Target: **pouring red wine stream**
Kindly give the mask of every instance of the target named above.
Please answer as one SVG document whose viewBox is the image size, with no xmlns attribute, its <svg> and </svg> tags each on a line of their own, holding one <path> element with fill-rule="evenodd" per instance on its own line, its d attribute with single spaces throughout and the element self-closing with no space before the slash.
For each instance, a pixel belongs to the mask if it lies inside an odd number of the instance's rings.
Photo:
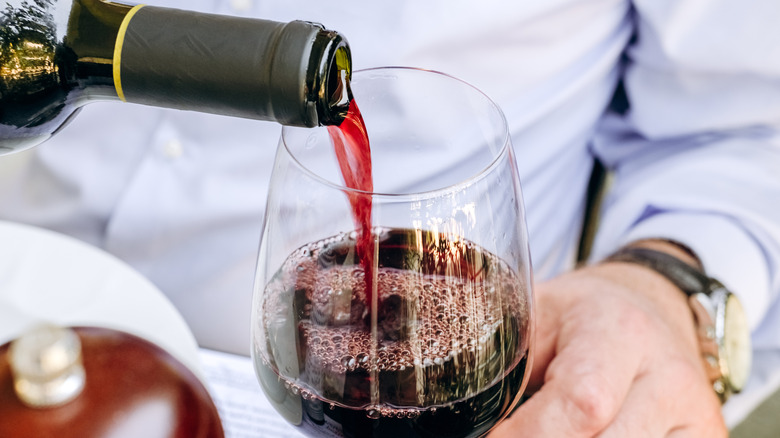
<svg viewBox="0 0 780 438">
<path fill-rule="evenodd" d="M 373 297 L 374 250 L 372 242 L 371 223 L 373 182 L 370 143 L 364 121 L 355 99 L 351 99 L 347 115 L 343 122 L 339 125 L 331 125 L 327 127 L 332 140 L 342 176 L 347 187 L 354 190 L 347 193 L 358 232 L 358 238 L 356 246 L 357 255 L 364 270 L 366 282 L 366 304 L 370 309 Z"/>
</svg>

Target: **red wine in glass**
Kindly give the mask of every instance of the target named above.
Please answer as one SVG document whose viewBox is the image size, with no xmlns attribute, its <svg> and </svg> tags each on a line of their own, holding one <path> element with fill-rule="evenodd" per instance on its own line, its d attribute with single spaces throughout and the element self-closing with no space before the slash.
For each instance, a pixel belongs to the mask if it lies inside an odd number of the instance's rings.
<svg viewBox="0 0 780 438">
<path fill-rule="evenodd" d="M 306 436 L 339 437 L 420 437 L 457 438 L 482 436 L 511 410 L 521 390 L 527 364 L 527 343 L 517 338 L 528 332 L 527 312 L 516 290 L 527 286 L 500 259 L 468 241 L 442 241 L 439 236 L 414 230 L 377 230 L 378 260 L 376 288 L 380 305 L 374 323 L 365 304 L 366 290 L 363 271 L 357 256 L 357 235 L 346 233 L 306 245 L 290 255 L 263 292 L 263 319 L 266 341 L 258 357 L 268 358 L 256 363 L 257 373 L 270 401 L 284 414 L 291 405 L 301 410 L 293 422 Z"/>
</svg>

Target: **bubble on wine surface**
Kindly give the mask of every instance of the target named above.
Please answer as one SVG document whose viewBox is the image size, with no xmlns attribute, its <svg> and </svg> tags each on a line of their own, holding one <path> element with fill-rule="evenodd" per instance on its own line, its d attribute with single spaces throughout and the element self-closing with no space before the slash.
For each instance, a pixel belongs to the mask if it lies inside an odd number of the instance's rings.
<svg viewBox="0 0 780 438">
<path fill-rule="evenodd" d="M 274 306 L 291 301 L 281 296 L 293 289 L 300 295 L 293 313 L 296 317 L 297 343 L 288 347 L 298 349 L 300 375 L 294 376 L 296 382 L 321 397 L 340 403 L 370 403 L 370 381 L 377 381 L 385 402 L 402 407 L 451 402 L 479 391 L 499 378 L 506 369 L 521 358 L 520 338 L 526 323 L 526 295 L 518 290 L 525 286 L 511 269 L 496 257 L 472 245 L 462 244 L 449 252 L 409 255 L 416 249 L 411 245 L 385 245 L 393 259 L 383 258 L 381 242 L 376 287 L 377 292 L 376 315 L 366 306 L 365 271 L 350 255 L 354 253 L 354 240 L 345 234 L 306 247 L 308 252 L 300 250 L 290 256 L 280 272 L 284 287 L 267 288 L 263 310 L 267 318 L 273 315 Z M 264 327 L 269 342 L 275 338 L 274 325 Z M 470 265 L 476 260 L 480 265 L 479 271 Z M 273 349 L 267 348 L 264 354 L 269 355 Z"/>
</svg>

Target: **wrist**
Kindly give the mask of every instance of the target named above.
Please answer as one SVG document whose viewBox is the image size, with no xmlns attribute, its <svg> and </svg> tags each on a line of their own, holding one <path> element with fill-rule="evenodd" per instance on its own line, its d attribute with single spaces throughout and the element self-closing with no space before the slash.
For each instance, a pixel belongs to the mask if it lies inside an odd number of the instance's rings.
<svg viewBox="0 0 780 438">
<path fill-rule="evenodd" d="M 700 355 L 704 359 L 705 371 L 722 403 L 732 394 L 740 391 L 746 382 L 750 367 L 750 343 L 749 332 L 744 312 L 738 299 L 718 281 L 706 275 L 696 257 L 684 247 L 674 248 L 674 242 L 656 241 L 644 241 L 621 249 L 606 259 L 606 264 L 615 263 L 632 264 L 662 276 L 675 286 L 680 296 L 686 299 L 694 324 L 696 341 Z"/>
<path fill-rule="evenodd" d="M 628 282 L 627 286 L 636 293 L 639 293 L 656 302 L 660 311 L 682 324 L 681 329 L 693 328 L 695 334 L 695 320 L 688 301 L 688 293 L 666 275 L 658 270 L 644 264 L 617 259 L 613 256 L 624 250 L 630 250 L 636 248 L 657 251 L 675 258 L 698 271 L 702 271 L 702 265 L 698 257 L 687 246 L 675 241 L 663 239 L 644 239 L 630 243 L 599 264 L 612 267 L 616 270 L 623 272 L 623 281 Z M 685 334 L 691 330 L 683 330 Z"/>
<path fill-rule="evenodd" d="M 698 346 L 696 341 L 695 322 L 686 297 L 674 283 L 664 276 L 654 270 L 636 264 L 614 261 L 605 261 L 585 268 L 593 274 L 618 286 L 647 309 L 673 331 L 680 334 L 679 339 L 687 344 L 692 352 L 698 352 Z"/>
</svg>

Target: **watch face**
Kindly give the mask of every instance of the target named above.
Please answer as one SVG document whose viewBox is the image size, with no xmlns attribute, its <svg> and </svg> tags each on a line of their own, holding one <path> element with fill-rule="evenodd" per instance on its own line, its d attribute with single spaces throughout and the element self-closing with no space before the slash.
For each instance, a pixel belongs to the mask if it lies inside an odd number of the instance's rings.
<svg viewBox="0 0 780 438">
<path fill-rule="evenodd" d="M 741 305 L 736 296 L 728 294 L 725 305 L 724 328 L 721 360 L 725 360 L 728 371 L 729 384 L 735 392 L 743 388 L 747 380 L 751 366 L 751 355 L 750 332 L 745 314 Z"/>
</svg>

